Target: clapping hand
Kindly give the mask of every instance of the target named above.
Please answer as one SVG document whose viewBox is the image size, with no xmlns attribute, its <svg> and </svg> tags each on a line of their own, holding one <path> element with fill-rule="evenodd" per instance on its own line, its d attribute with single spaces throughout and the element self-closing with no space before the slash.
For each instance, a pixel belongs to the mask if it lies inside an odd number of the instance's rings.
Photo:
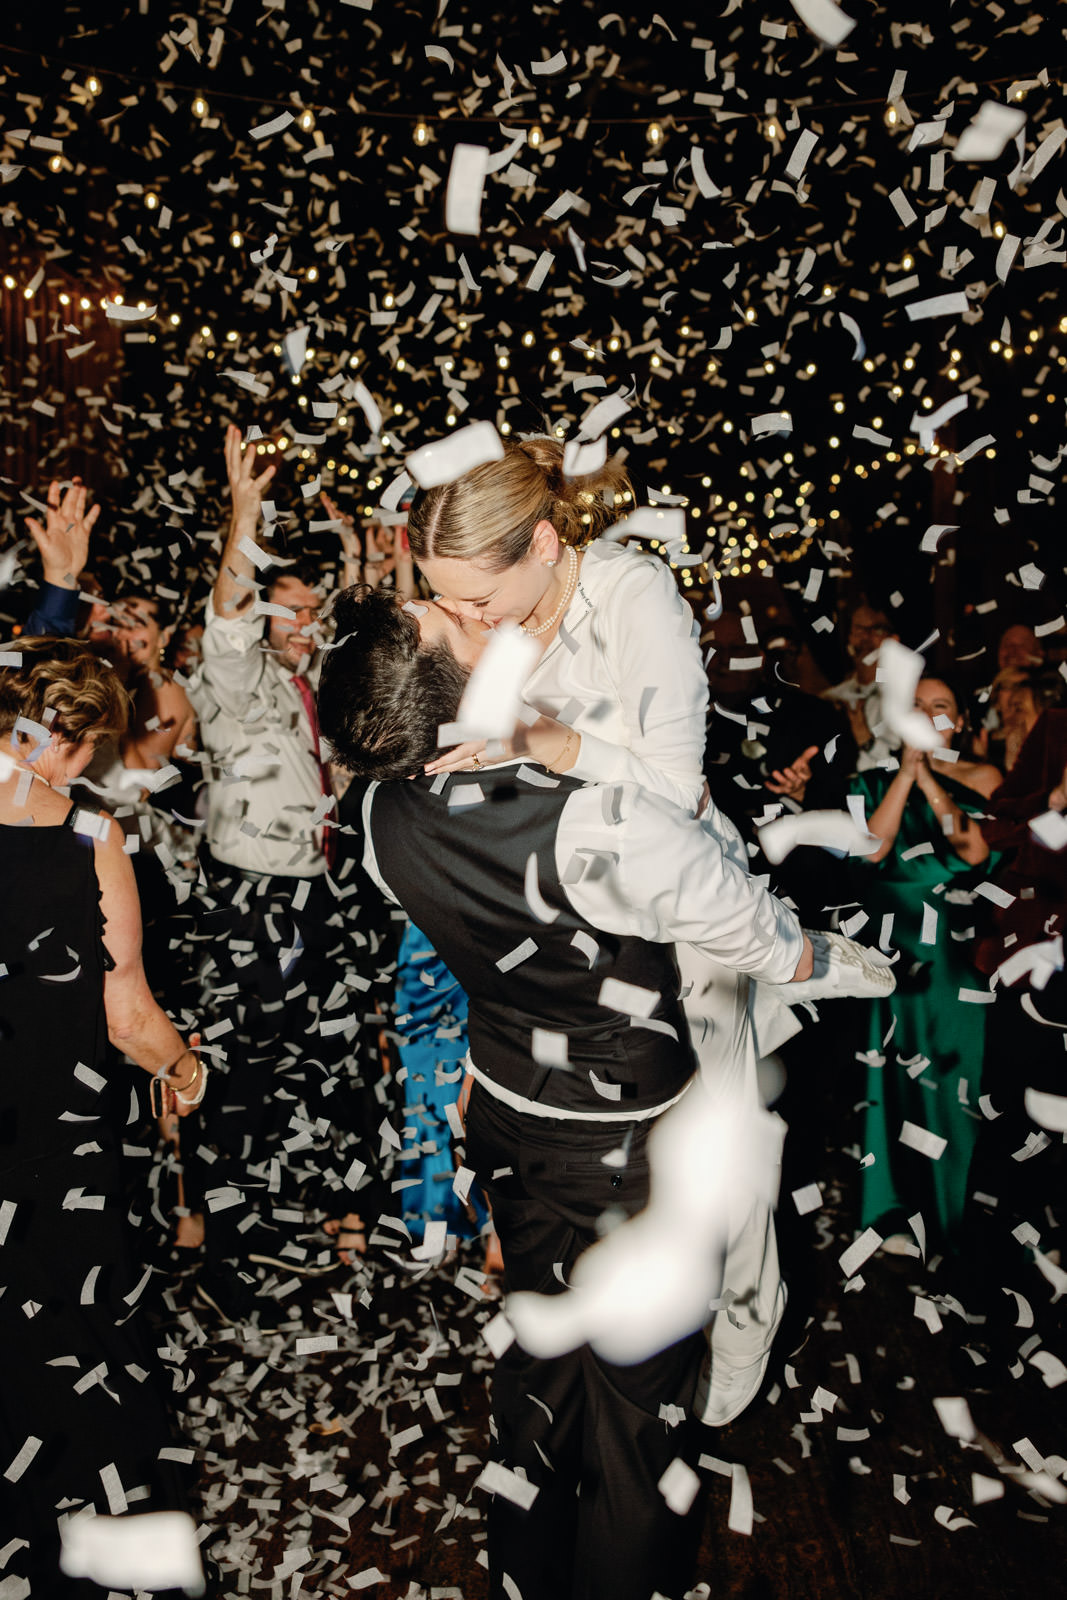
<svg viewBox="0 0 1067 1600">
<path fill-rule="evenodd" d="M 60 587 L 74 590 L 87 561 L 90 533 L 99 515 L 100 505 L 94 505 L 87 513 L 85 508 L 88 491 L 79 478 L 75 478 L 61 498 L 61 483 L 53 480 L 48 487 L 46 519 L 43 525 L 35 518 L 26 517 L 26 524 L 42 557 L 44 581 Z"/>
<path fill-rule="evenodd" d="M 774 769 L 765 782 L 765 786 L 773 793 L 803 804 L 807 786 L 811 778 L 811 761 L 817 756 L 819 749 L 818 745 L 808 747 L 789 765 L 781 769 Z"/>
</svg>

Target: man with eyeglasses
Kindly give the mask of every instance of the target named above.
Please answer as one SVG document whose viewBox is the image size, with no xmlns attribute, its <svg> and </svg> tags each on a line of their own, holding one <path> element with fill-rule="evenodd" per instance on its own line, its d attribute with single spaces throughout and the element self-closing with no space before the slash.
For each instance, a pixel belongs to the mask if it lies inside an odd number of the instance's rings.
<svg viewBox="0 0 1067 1600">
<path fill-rule="evenodd" d="M 824 692 L 823 697 L 840 705 L 845 711 L 858 753 L 856 769 L 860 771 L 881 765 L 899 746 L 899 742 L 883 722 L 881 689 L 876 680 L 878 655 L 882 643 L 888 637 L 898 637 L 886 613 L 864 601 L 852 613 L 846 650 L 855 667 L 851 675 Z"/>
</svg>

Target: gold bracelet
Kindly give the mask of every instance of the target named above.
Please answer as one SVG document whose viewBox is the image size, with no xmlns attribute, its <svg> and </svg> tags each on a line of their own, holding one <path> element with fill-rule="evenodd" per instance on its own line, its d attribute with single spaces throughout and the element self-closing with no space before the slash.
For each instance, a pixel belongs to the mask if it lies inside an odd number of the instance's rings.
<svg viewBox="0 0 1067 1600">
<path fill-rule="evenodd" d="M 553 771 L 558 771 L 558 763 L 566 758 L 571 747 L 571 741 L 578 737 L 573 729 L 568 729 L 563 746 L 549 769 Z"/>
<path fill-rule="evenodd" d="M 165 1071 L 167 1078 L 187 1055 L 192 1055 L 194 1059 L 194 1071 L 186 1085 L 180 1087 L 174 1086 L 175 1092 L 185 1094 L 197 1084 L 201 1075 L 201 1064 L 197 1052 L 190 1046 L 187 1046 Z"/>
</svg>

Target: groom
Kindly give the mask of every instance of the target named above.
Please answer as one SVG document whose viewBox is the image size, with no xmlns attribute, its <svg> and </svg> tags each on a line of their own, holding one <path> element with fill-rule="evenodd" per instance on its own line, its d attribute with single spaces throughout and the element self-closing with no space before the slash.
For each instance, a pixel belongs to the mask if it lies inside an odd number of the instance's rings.
<svg viewBox="0 0 1067 1600">
<path fill-rule="evenodd" d="M 345 592 L 336 608 L 338 646 L 328 653 L 319 691 L 319 720 L 339 762 L 373 783 L 364 801 L 365 867 L 422 930 L 468 994 L 472 1091 L 466 1117 L 466 1158 L 489 1195 L 504 1254 L 506 1289 L 558 1293 L 603 1227 L 643 1209 L 648 1199 L 647 1139 L 654 1120 L 686 1091 L 695 1070 L 671 946 L 693 942 L 726 964 L 779 983 L 810 976 L 811 948 L 791 911 L 727 860 L 715 839 L 670 802 L 630 785 L 587 787 L 522 760 L 440 777 L 407 779 L 435 754 L 438 726 L 455 720 L 462 690 L 483 642 L 470 625 L 435 604 L 399 607 L 388 595 Z M 497 1459 L 505 1469 L 489 1515 L 492 1600 L 649 1600 L 656 1593 L 679 1600 L 689 1582 L 699 1536 L 699 1503 L 673 1511 L 658 1485 L 674 1461 L 695 1455 L 687 1421 L 705 1342 L 698 1331 L 631 1365 L 614 1365 L 585 1345 L 569 1354 L 540 1360 L 514 1344 L 499 1358 L 492 1387 Z M 740 1005 L 736 1028 L 747 1028 L 747 1010 Z"/>
</svg>

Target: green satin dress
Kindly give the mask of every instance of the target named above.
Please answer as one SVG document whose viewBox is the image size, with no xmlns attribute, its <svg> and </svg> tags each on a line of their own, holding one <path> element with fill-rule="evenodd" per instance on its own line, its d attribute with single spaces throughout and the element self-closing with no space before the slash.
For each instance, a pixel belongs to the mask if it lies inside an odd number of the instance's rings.
<svg viewBox="0 0 1067 1600">
<path fill-rule="evenodd" d="M 973 891 L 995 869 L 997 856 L 975 867 L 964 862 L 946 841 L 939 821 L 918 786 L 912 786 L 893 851 L 876 866 L 854 858 L 856 893 L 871 920 L 863 935 L 869 943 L 899 950 L 896 991 L 887 999 L 872 1002 L 867 1049 L 867 1103 L 863 1154 L 875 1158 L 862 1169 L 861 1224 L 877 1226 L 882 1234 L 907 1230 L 907 1219 L 920 1212 L 930 1248 L 951 1248 L 962 1221 L 971 1156 L 982 1117 L 978 1106 L 986 1024 L 986 1005 L 960 999 L 960 990 L 979 991 L 988 987 L 972 965 L 976 916 Z M 852 790 L 863 795 L 869 817 L 882 801 L 893 775 L 878 769 L 860 773 Z M 939 773 L 938 781 L 956 805 L 969 816 L 985 812 L 984 797 Z M 900 1141 L 905 1122 L 946 1142 L 936 1157 Z M 887 938 L 883 919 L 892 916 Z"/>
</svg>

